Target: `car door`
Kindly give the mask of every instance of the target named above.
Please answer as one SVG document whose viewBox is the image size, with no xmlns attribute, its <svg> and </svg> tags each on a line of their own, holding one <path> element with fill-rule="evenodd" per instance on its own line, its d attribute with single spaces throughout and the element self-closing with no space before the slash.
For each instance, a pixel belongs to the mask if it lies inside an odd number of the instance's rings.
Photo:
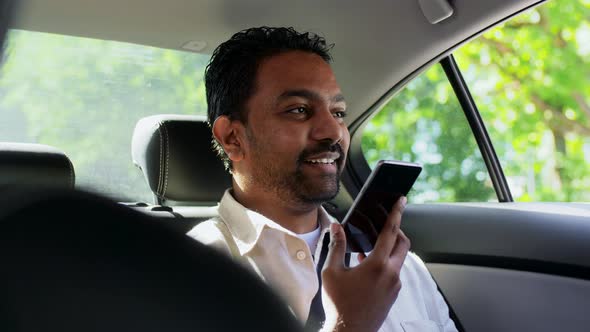
<svg viewBox="0 0 590 332">
<path fill-rule="evenodd" d="M 531 10 L 465 44 L 423 72 L 383 106 L 372 110 L 375 115 L 369 120 L 358 121 L 350 127 L 353 135 L 350 160 L 343 182 L 350 196 L 355 196 L 378 158 L 423 162 L 426 171 L 409 196 L 410 204 L 405 212 L 402 228 L 412 241 L 412 248 L 425 262 L 465 331 L 585 331 L 590 324 L 590 220 L 590 189 L 590 74 L 589 53 L 584 42 L 588 35 L 589 4 L 582 1 L 559 2 L 551 2 Z M 331 206 L 335 212 L 352 199 L 342 194 Z"/>
</svg>

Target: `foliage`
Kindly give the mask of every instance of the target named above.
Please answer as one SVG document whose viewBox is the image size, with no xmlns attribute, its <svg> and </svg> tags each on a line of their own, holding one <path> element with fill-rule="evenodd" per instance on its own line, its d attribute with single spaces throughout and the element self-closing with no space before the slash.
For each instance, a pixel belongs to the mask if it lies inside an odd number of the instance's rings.
<svg viewBox="0 0 590 332">
<path fill-rule="evenodd" d="M 393 159 L 419 162 L 425 167 L 413 190 L 412 197 L 413 202 L 436 201 L 485 201 L 493 198 L 495 194 L 485 170 L 485 166 L 461 108 L 449 85 L 440 66 L 435 66 L 409 84 L 403 92 L 393 98 L 370 122 L 365 129 L 362 142 L 365 155 L 371 164 L 380 159 Z"/>
<path fill-rule="evenodd" d="M 132 133 L 136 122 L 141 118 L 153 114 L 170 113 L 205 114 L 206 110 L 202 74 L 209 57 L 195 54 L 115 42 L 23 31 L 11 31 L 6 60 L 0 81 L 0 113 L 10 128 L 2 128 L 2 140 L 43 143 L 54 146 L 65 152 L 71 159 L 75 167 L 77 185 L 101 192 L 123 200 L 152 201 L 151 193 L 140 171 L 132 163 L 130 150 Z"/>
<path fill-rule="evenodd" d="M 500 159 L 515 199 L 521 201 L 590 201 L 590 86 L 590 2 L 569 1 L 549 2 L 487 32 L 462 47 L 454 53 L 481 113 Z M 489 178 L 482 160 L 465 122 L 458 114 L 462 112 L 438 64 L 421 75 L 390 101 L 372 120 L 365 130 L 361 145 L 371 165 L 379 159 L 393 158 L 423 162 L 427 172 L 422 176 L 414 194 L 414 201 L 476 201 L 494 199 Z"/>
<path fill-rule="evenodd" d="M 206 110 L 202 75 L 208 56 L 116 42 L 12 30 L 0 81 L 0 117 L 0 140 L 47 143 L 66 152 L 75 165 L 78 185 L 102 192 L 121 200 L 151 201 L 151 194 L 139 170 L 131 164 L 130 145 L 132 132 L 137 119 L 152 114 L 169 113 L 204 114 Z M 522 201 L 590 201 L 590 1 L 563 0 L 549 2 L 489 31 L 457 50 L 455 56 L 470 87 L 501 161 L 515 199 Z M 379 159 L 395 159 L 421 162 L 426 166 L 411 198 L 416 202 L 441 201 L 487 201 L 496 199 L 485 165 L 459 104 L 440 66 L 436 65 L 422 74 L 391 100 L 365 127 L 361 145 L 371 166 Z"/>
</svg>

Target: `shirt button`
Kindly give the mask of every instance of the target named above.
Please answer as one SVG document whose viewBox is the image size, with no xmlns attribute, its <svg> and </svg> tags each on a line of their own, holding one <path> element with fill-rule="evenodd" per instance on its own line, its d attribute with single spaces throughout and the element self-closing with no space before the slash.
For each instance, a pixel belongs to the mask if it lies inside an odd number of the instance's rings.
<svg viewBox="0 0 590 332">
<path fill-rule="evenodd" d="M 306 254 L 303 250 L 300 250 L 296 252 L 296 256 L 298 260 L 303 260 L 305 259 L 307 255 Z"/>
</svg>

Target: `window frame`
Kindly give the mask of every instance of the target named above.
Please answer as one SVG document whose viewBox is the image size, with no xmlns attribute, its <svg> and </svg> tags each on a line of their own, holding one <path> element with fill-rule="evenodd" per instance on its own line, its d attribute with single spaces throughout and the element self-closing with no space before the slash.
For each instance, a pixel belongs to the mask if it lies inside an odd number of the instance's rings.
<svg viewBox="0 0 590 332">
<path fill-rule="evenodd" d="M 351 203 L 353 198 L 357 196 L 365 181 L 372 172 L 364 156 L 361 145 L 362 134 L 371 117 L 382 109 L 390 99 L 403 90 L 407 84 L 420 75 L 433 65 L 440 64 L 447 73 L 442 63 L 447 58 L 452 58 L 454 63 L 453 51 L 474 39 L 490 29 L 548 1 L 540 0 L 492 24 L 455 45 L 426 63 L 419 67 L 394 86 L 353 122 L 348 125 L 351 138 L 348 160 L 344 168 L 341 180 L 349 197 L 337 197 L 334 201 L 327 204 L 330 211 L 337 215 L 342 214 L 343 208 Z M 465 110 L 463 104 L 467 101 L 455 91 L 455 87 L 447 75 L 447 79 L 453 88 L 455 95 L 462 106 L 464 112 L 468 119 L 473 116 L 479 118 L 479 124 L 472 126 L 469 120 L 472 132 L 484 159 L 490 177 L 499 202 L 513 202 L 513 198 L 497 155 L 475 103 L 471 97 L 471 102 L 475 109 L 475 114 Z M 460 68 L 455 64 L 455 72 L 461 76 L 465 91 L 471 96 L 467 84 L 463 81 Z M 482 148 L 484 137 L 488 137 L 484 147 Z"/>
<path fill-rule="evenodd" d="M 469 89 L 455 60 L 452 53 L 439 62 L 442 67 L 451 86 L 462 108 L 483 158 L 499 202 L 513 202 L 513 198 L 507 181 L 500 162 L 488 133 L 487 129 Z"/>
<path fill-rule="evenodd" d="M 456 62 L 452 53 L 444 56 L 434 64 L 442 67 L 465 116 L 485 164 L 499 202 L 514 202 L 502 167 L 475 102 Z M 348 162 L 343 173 L 342 180 L 349 193 L 354 197 L 358 194 L 371 170 L 364 156 L 361 145 L 362 133 L 374 114 L 381 110 L 392 97 L 382 98 L 365 114 L 349 125 L 351 140 Z M 431 67 L 429 63 L 417 69 L 414 73 L 392 88 L 396 94 L 401 92 L 407 84 Z"/>
</svg>

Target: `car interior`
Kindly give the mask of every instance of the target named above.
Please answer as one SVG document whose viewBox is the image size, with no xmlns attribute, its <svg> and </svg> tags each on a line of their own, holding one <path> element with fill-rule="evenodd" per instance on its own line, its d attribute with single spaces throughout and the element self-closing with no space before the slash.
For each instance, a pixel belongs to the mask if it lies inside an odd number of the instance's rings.
<svg viewBox="0 0 590 332">
<path fill-rule="evenodd" d="M 210 56 L 216 46 L 241 29 L 256 26 L 292 26 L 299 30 L 319 32 L 334 45 L 332 66 L 346 99 L 351 145 L 338 196 L 323 207 L 341 221 L 372 170 L 363 148 L 364 133 L 381 110 L 430 67 L 441 66 L 459 101 L 462 121 L 470 128 L 495 197 L 491 200 L 438 202 L 411 202 L 404 213 L 402 228 L 412 242 L 412 250 L 422 258 L 446 300 L 459 331 L 585 331 L 590 323 L 590 204 L 586 201 L 516 201 L 514 181 L 496 151 L 503 148 L 492 140 L 463 75 L 452 54 L 459 48 L 512 18 L 554 1 L 522 0 L 424 0 L 414 1 L 382 0 L 370 2 L 346 1 L 182 1 L 129 0 L 125 1 L 20 0 L 12 29 L 122 42 Z M 99 189 L 79 183 L 79 166 L 58 145 L 0 142 L 0 188 L 7 193 L 0 203 L 3 274 L 3 292 L 11 300 L 0 304 L 0 319 L 12 330 L 30 331 L 49 326 L 56 330 L 184 330 L 202 325 L 203 330 L 224 330 L 297 330 L 297 325 L 266 287 L 239 267 L 184 235 L 197 224 L 217 215 L 216 204 L 231 184 L 231 178 L 211 145 L 211 130 L 204 115 L 176 112 L 177 105 L 169 105 L 167 111 L 134 118 L 128 133 L 128 163 L 146 184 L 143 200 L 105 198 Z M 245 307 L 241 297 L 260 301 L 232 321 L 222 319 L 225 312 L 239 313 Z M 278 308 L 274 315 L 255 316 L 258 308 Z M 587 6 L 588 1 L 567 0 Z"/>
<path fill-rule="evenodd" d="M 228 258 L 178 232 L 162 226 L 158 220 L 99 196 L 84 192 L 64 189 L 24 190 L 12 190 L 0 199 L 2 230 L 0 234 L 1 261 L 3 268 L 0 278 L 0 289 L 3 295 L 0 304 L 0 325 L 3 331 L 38 331 L 42 330 L 69 331 L 163 331 L 233 331 L 241 329 L 261 331 L 302 331 L 301 327 L 281 300 L 254 276 Z M 261 319 L 260 312 L 265 312 L 269 315 Z"/>
<path fill-rule="evenodd" d="M 8 175 L 0 177 L 0 188 L 17 186 L 18 187 L 41 187 L 45 186 L 51 188 L 57 187 L 74 189 L 75 183 L 75 172 L 70 159 L 66 156 L 64 152 L 50 146 L 41 144 L 16 143 L 0 142 L 0 173 Z"/>
<path fill-rule="evenodd" d="M 206 220 L 216 215 L 215 207 L 225 190 L 231 186 L 231 176 L 225 169 L 222 162 L 211 148 L 211 131 L 204 116 L 200 116 L 164 114 L 147 117 L 139 120 L 133 132 L 131 153 L 134 163 L 142 173 L 154 197 L 153 204 L 143 207 L 136 204 L 137 208 L 150 211 L 178 212 L 177 217 L 194 218 L 198 221 Z M 187 228 L 195 224 L 186 221 L 180 231 L 189 232 Z M 196 204 L 201 206 L 184 207 Z"/>
</svg>

